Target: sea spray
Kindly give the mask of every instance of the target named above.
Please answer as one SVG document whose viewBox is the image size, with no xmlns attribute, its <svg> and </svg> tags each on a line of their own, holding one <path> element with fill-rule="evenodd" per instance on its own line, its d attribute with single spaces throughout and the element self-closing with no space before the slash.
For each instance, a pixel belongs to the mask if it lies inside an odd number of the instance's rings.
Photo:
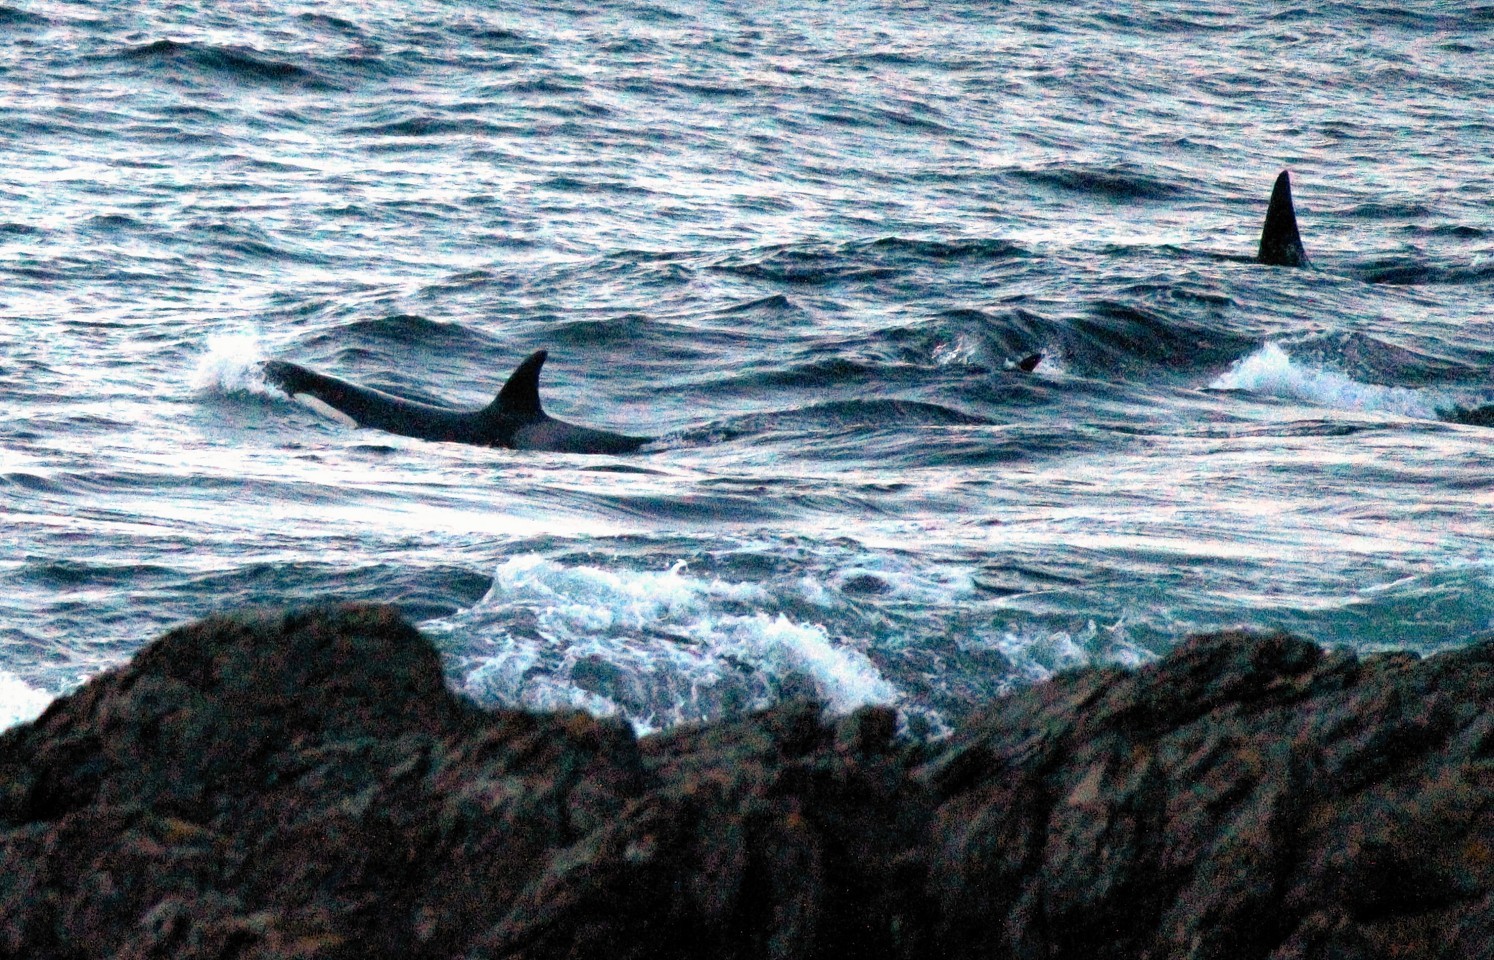
<svg viewBox="0 0 1494 960">
<path fill-rule="evenodd" d="M 1301 401 L 1332 409 L 1390 413 L 1413 418 L 1436 419 L 1440 410 L 1453 405 L 1450 399 L 1436 396 L 1428 391 L 1364 383 L 1339 372 L 1317 368 L 1295 360 L 1277 343 L 1271 342 L 1239 361 L 1209 385 L 1214 390 L 1238 390 L 1283 399 Z"/>
<path fill-rule="evenodd" d="M 766 707 L 785 693 L 802 693 L 823 700 L 835 712 L 847 712 L 861 705 L 896 703 L 901 695 L 861 650 L 831 637 L 825 627 L 761 610 L 770 598 L 762 586 L 689 576 L 680 563 L 665 571 L 628 571 L 562 563 L 527 554 L 500 563 L 487 596 L 472 609 L 423 627 L 460 643 L 465 660 L 463 684 L 477 700 L 538 708 L 575 707 L 625 715 L 642 729 L 717 716 L 736 709 Z"/>
<path fill-rule="evenodd" d="M 278 392 L 265 383 L 260 372 L 260 365 L 266 358 L 258 333 L 250 330 L 236 332 L 213 334 L 207 337 L 206 350 L 199 360 L 190 380 L 193 390 L 200 394 L 255 394 L 267 396 L 279 396 Z"/>
</svg>

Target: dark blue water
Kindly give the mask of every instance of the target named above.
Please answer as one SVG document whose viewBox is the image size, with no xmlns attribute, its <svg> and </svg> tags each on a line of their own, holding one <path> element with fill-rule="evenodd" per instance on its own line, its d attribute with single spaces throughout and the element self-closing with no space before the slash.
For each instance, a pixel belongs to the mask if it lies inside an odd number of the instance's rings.
<svg viewBox="0 0 1494 960">
<path fill-rule="evenodd" d="M 329 597 L 394 601 L 447 651 L 453 682 L 482 701 L 619 711 L 652 728 L 813 692 L 838 707 L 894 702 L 914 730 L 939 731 L 986 696 L 1075 664 L 1146 662 L 1191 631 L 1235 625 L 1290 629 L 1326 644 L 1425 651 L 1466 643 L 1494 622 L 1494 432 L 1446 418 L 1494 399 L 1493 6 L 1401 5 L 689 2 L 561 5 L 126 3 L 0 5 L 0 402 L 0 723 L 26 716 L 170 626 L 221 608 Z M 347 428 L 265 387 L 257 363 L 278 356 L 402 394 L 475 407 L 487 402 L 523 356 L 549 349 L 542 388 L 553 415 L 658 440 L 636 456 L 584 457 L 441 444 Z M 1251 263 L 1272 179 L 1289 167 L 1311 272 Z M 1010 365 L 1032 351 L 1046 357 L 1031 376 Z"/>
</svg>

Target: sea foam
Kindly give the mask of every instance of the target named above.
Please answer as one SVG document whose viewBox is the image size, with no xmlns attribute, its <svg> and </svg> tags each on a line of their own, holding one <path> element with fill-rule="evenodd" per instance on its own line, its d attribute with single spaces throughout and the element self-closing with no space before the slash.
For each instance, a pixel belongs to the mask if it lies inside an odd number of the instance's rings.
<svg viewBox="0 0 1494 960">
<path fill-rule="evenodd" d="M 826 628 L 770 611 L 774 601 L 761 586 L 691 576 L 682 563 L 664 571 L 637 571 L 558 563 L 532 554 L 500 563 L 489 592 L 477 605 L 455 616 L 423 625 L 460 659 L 459 674 L 466 691 L 481 702 L 542 709 L 579 708 L 598 713 L 623 715 L 644 731 L 766 706 L 787 695 L 806 694 L 822 699 L 833 712 L 847 712 L 865 704 L 894 704 L 901 695 L 860 649 L 830 636 Z"/>
<path fill-rule="evenodd" d="M 1239 361 L 1209 385 L 1213 389 L 1242 391 L 1285 399 L 1305 402 L 1332 409 L 1390 413 L 1413 418 L 1436 419 L 1439 411 L 1456 405 L 1453 399 L 1430 391 L 1364 383 L 1338 372 L 1318 368 L 1296 361 L 1277 343 L 1269 343 Z"/>
<path fill-rule="evenodd" d="M 53 697 L 44 691 L 34 688 L 18 677 L 6 671 L 0 671 L 0 731 L 22 723 L 29 722 L 41 714 L 52 701 Z"/>
<path fill-rule="evenodd" d="M 207 350 L 200 358 L 190 380 L 191 388 L 199 394 L 229 395 L 246 393 L 267 396 L 282 395 L 266 384 L 259 367 L 266 358 L 258 334 L 252 331 L 242 331 L 234 333 L 220 333 L 207 337 Z"/>
</svg>

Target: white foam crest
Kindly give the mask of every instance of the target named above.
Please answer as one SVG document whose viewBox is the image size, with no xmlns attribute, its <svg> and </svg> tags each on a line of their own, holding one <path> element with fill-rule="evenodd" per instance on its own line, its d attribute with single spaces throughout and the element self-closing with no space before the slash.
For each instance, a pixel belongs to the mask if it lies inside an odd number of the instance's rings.
<svg viewBox="0 0 1494 960">
<path fill-rule="evenodd" d="M 257 333 L 249 330 L 233 333 L 211 334 L 207 339 L 207 350 L 199 360 L 190 382 L 193 390 L 201 394 L 217 394 L 222 395 L 247 393 L 268 396 L 283 396 L 264 382 L 260 366 L 266 358 Z"/>
<path fill-rule="evenodd" d="M 1133 669 L 1155 660 L 1155 654 L 1130 641 L 1124 620 L 1103 628 L 1091 621 L 1077 634 L 1066 630 L 1046 631 L 1035 627 L 1005 631 L 995 636 L 976 638 L 973 642 L 985 644 L 1001 652 L 1013 665 L 1022 681 L 1029 683 L 1041 682 L 1062 671 L 1095 665 L 1121 666 Z"/>
<path fill-rule="evenodd" d="M 1285 399 L 1302 401 L 1334 409 L 1392 413 L 1415 418 L 1436 419 L 1439 409 L 1453 406 L 1452 399 L 1434 396 L 1428 391 L 1363 383 L 1337 372 L 1319 369 L 1293 360 L 1277 343 L 1268 343 L 1236 364 L 1209 385 L 1213 389 L 1238 390 Z"/>
<path fill-rule="evenodd" d="M 513 558 L 500 565 L 483 604 L 507 603 L 538 604 L 544 608 L 544 618 L 552 627 L 597 632 L 613 629 L 641 630 L 655 623 L 686 617 L 706 597 L 742 602 L 766 599 L 766 591 L 759 587 L 715 581 L 708 582 L 684 576 L 685 566 L 681 563 L 664 572 L 616 572 L 588 566 L 566 567 L 534 555 Z"/>
<path fill-rule="evenodd" d="M 898 696 L 897 688 L 883 678 L 864 653 L 834 645 L 824 628 L 816 624 L 797 624 L 781 614 L 773 618 L 760 614 L 725 624 L 733 642 L 726 645 L 753 654 L 756 660 L 777 672 L 798 671 L 810 678 L 833 712 L 843 713 L 868 704 L 894 702 Z"/>
<path fill-rule="evenodd" d="M 617 715 L 622 709 L 613 700 L 543 674 L 527 676 L 526 660 L 531 667 L 537 660 L 530 651 L 519 650 L 517 657 L 496 656 L 482 661 L 468 674 L 465 685 L 469 693 L 505 693 L 500 702 L 519 705 L 539 711 L 582 710 L 597 716 Z M 641 733 L 653 730 L 651 725 L 644 724 Z M 518 680 L 527 680 L 523 685 Z"/>
<path fill-rule="evenodd" d="M 43 712 L 54 698 L 44 691 L 34 688 L 18 677 L 6 671 L 0 671 L 0 731 L 33 720 Z"/>
<path fill-rule="evenodd" d="M 787 692 L 811 692 L 839 714 L 867 704 L 897 702 L 900 693 L 862 652 L 833 639 L 824 627 L 769 610 L 776 600 L 761 586 L 690 576 L 683 563 L 665 571 L 634 571 L 562 564 L 533 554 L 500 563 L 487 596 L 470 610 L 423 627 L 453 639 L 466 691 L 480 701 L 542 709 L 576 707 L 597 713 L 624 713 L 641 731 L 715 717 L 734 710 L 766 707 Z"/>
<path fill-rule="evenodd" d="M 932 358 L 936 364 L 942 367 L 958 365 L 967 365 L 975 361 L 980 354 L 979 344 L 968 337 L 961 335 L 954 338 L 952 342 L 940 344 L 935 347 L 932 354 Z"/>
</svg>

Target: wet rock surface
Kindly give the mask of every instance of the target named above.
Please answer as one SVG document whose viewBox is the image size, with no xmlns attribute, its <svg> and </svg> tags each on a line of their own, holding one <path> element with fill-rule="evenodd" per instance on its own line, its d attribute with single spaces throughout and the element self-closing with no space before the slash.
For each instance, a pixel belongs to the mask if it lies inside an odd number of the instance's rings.
<svg viewBox="0 0 1494 960">
<path fill-rule="evenodd" d="M 479 710 L 444 688 L 438 654 L 388 607 L 350 606 L 214 618 L 173 632 L 0 740 L 0 957 L 636 957 L 1491 958 L 1494 949 L 1494 642 L 1430 658 L 1333 654 L 1291 637 L 1223 634 L 1192 638 L 1159 663 L 1138 671 L 1081 670 L 992 703 L 946 742 L 901 743 L 889 709 L 832 719 L 810 702 L 638 740 L 624 724 L 581 715 Z"/>
</svg>

